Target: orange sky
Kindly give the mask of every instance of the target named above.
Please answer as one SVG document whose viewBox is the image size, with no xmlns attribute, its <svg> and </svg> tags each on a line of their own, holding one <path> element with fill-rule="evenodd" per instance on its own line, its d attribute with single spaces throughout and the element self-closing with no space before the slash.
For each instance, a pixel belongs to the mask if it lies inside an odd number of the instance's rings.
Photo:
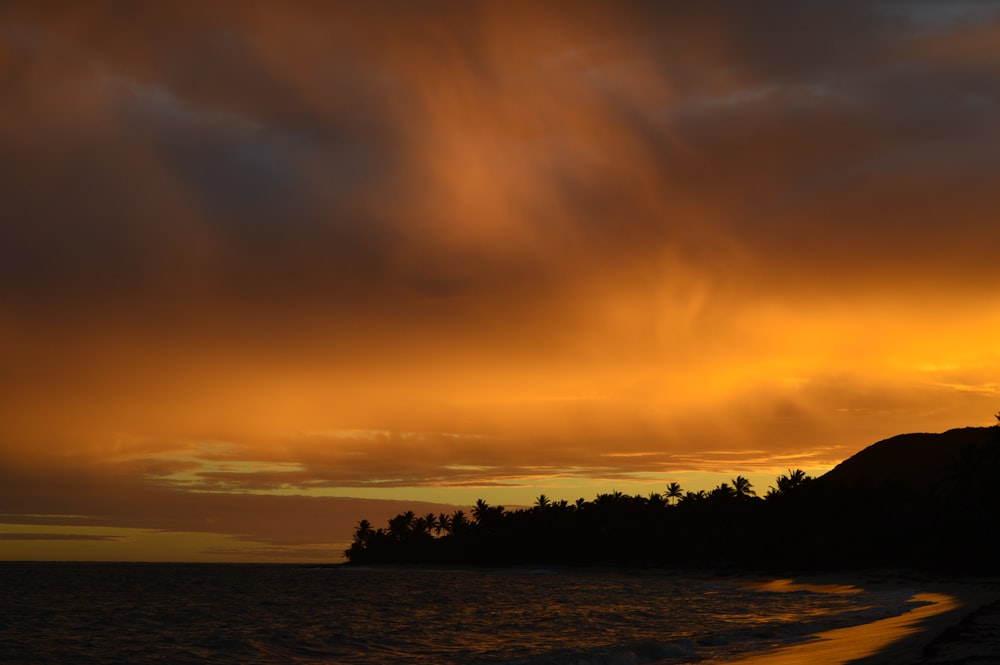
<svg viewBox="0 0 1000 665">
<path fill-rule="evenodd" d="M 742 473 L 763 493 L 776 474 L 797 466 L 818 474 L 874 441 L 897 433 L 989 424 L 998 408 L 1000 316 L 1000 7 L 990 2 L 439 2 L 418 3 L 232 2 L 201 3 L 6 2 L 0 14 L 0 559 L 330 560 L 338 558 L 359 518 L 380 522 L 404 508 L 438 511 L 475 502 L 527 504 L 540 493 L 570 500 L 612 490 L 647 494 L 672 481 L 700 490 Z"/>
</svg>

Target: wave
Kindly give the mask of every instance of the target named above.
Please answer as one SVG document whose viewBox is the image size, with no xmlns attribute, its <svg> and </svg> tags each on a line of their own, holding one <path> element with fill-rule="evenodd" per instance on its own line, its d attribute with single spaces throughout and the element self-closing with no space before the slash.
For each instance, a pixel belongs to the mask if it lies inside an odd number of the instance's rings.
<svg viewBox="0 0 1000 665">
<path fill-rule="evenodd" d="M 0 663 L 200 662 L 205 663 L 342 663 L 361 665 L 390 662 L 404 664 L 560 665 L 712 662 L 801 642 L 817 633 L 899 615 L 916 606 L 909 591 L 794 589 L 765 581 L 763 589 L 739 580 L 684 577 L 661 571 L 425 569 L 223 565 L 71 565 L 9 564 L 0 566 L 5 592 L 0 603 Z"/>
</svg>

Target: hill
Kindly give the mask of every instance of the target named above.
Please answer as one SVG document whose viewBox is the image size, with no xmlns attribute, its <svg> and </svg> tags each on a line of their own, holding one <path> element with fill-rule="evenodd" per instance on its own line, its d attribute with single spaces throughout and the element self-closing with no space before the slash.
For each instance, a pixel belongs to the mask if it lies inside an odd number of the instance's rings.
<svg viewBox="0 0 1000 665">
<path fill-rule="evenodd" d="M 877 486 L 891 486 L 910 490 L 947 489 L 984 473 L 1000 460 L 1000 426 L 951 429 L 943 433 L 915 433 L 898 435 L 871 445 L 842 462 L 816 480 L 821 484 L 833 484 L 850 487 Z"/>
<path fill-rule="evenodd" d="M 807 561 L 823 567 L 912 566 L 963 571 L 995 571 L 1000 555 L 1000 495 L 993 487 L 1000 471 L 1000 427 L 975 427 L 950 430 L 940 434 L 920 433 L 895 436 L 869 446 L 810 483 L 782 517 L 781 523 L 798 525 L 802 543 L 792 549 L 790 560 Z M 781 548 L 770 553 L 778 559 L 782 553 Z"/>
</svg>

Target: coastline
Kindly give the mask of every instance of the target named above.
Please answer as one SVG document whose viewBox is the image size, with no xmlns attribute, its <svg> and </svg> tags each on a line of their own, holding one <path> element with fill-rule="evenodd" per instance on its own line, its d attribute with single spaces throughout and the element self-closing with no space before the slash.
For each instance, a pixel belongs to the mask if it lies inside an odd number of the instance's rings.
<svg viewBox="0 0 1000 665">
<path fill-rule="evenodd" d="M 918 578 L 900 574 L 889 574 L 859 582 L 847 575 L 800 578 L 763 583 L 773 589 L 823 588 L 845 592 L 852 588 L 904 590 L 911 594 L 909 600 L 924 603 L 904 613 L 863 624 L 816 633 L 808 641 L 726 662 L 719 665 L 800 665 L 808 663 L 822 663 L 826 665 L 915 665 L 929 663 L 973 662 L 1000 662 L 1000 640 L 996 636 L 996 627 L 1000 621 L 1000 578 L 945 579 L 932 577 Z M 942 652 L 941 661 L 934 656 L 934 650 Z M 928 660 L 927 653 L 936 659 Z"/>
</svg>

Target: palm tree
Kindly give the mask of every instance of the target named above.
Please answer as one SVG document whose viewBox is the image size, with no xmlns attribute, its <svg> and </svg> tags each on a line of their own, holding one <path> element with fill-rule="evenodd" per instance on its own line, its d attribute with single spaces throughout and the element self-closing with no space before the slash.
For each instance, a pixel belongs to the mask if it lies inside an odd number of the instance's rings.
<svg viewBox="0 0 1000 665">
<path fill-rule="evenodd" d="M 788 480 L 792 488 L 797 487 L 811 479 L 804 471 L 800 469 L 793 470 L 789 469 Z"/>
<path fill-rule="evenodd" d="M 478 499 L 473 510 L 473 516 L 477 523 L 483 526 L 494 526 L 504 517 L 504 506 L 500 505 L 491 507 L 482 499 Z"/>
<path fill-rule="evenodd" d="M 398 539 L 402 538 L 411 532 L 413 528 L 415 517 L 414 511 L 406 511 L 405 513 L 399 514 L 389 520 L 389 531 L 392 536 Z"/>
<path fill-rule="evenodd" d="M 370 538 L 373 531 L 370 523 L 367 519 L 363 519 L 358 523 L 358 527 L 354 535 L 355 542 L 364 543 Z"/>
<path fill-rule="evenodd" d="M 548 497 L 544 494 L 540 494 L 535 501 L 534 508 L 540 511 L 544 511 L 550 507 L 551 503 Z"/>
<path fill-rule="evenodd" d="M 427 532 L 435 531 L 440 532 L 438 525 L 437 517 L 433 513 L 429 513 L 424 516 L 423 520 L 426 526 Z"/>
<path fill-rule="evenodd" d="M 732 479 L 733 487 L 733 491 L 737 499 L 746 499 L 756 495 L 756 493 L 752 488 L 752 483 L 746 478 L 739 474 L 736 478 Z"/>
<path fill-rule="evenodd" d="M 680 500 L 683 496 L 683 492 L 681 486 L 676 482 L 670 482 L 667 486 L 665 495 L 669 502 L 672 500 Z"/>
<path fill-rule="evenodd" d="M 711 497 L 726 498 L 732 498 L 736 496 L 735 489 L 728 484 L 723 482 L 711 491 L 710 495 Z"/>
<path fill-rule="evenodd" d="M 477 501 L 472 511 L 472 516 L 477 523 L 482 523 L 489 513 L 490 508 L 487 502 L 480 498 Z"/>
<path fill-rule="evenodd" d="M 469 522 L 465 515 L 464 511 L 459 509 L 455 511 L 449 520 L 450 529 L 452 534 L 459 534 L 465 531 L 469 524 Z"/>
<path fill-rule="evenodd" d="M 688 503 L 694 504 L 707 498 L 707 493 L 703 489 L 696 492 L 688 491 L 680 498 L 679 503 L 689 504 Z"/>
<path fill-rule="evenodd" d="M 366 519 L 361 519 L 354 534 L 353 540 L 349 548 L 344 551 L 345 557 L 351 561 L 361 561 L 369 547 L 373 535 L 377 533 L 381 534 L 381 529 L 377 532 L 373 531 L 370 522 Z"/>
<path fill-rule="evenodd" d="M 777 489 L 772 486 L 767 493 L 767 497 L 772 497 L 785 494 L 802 486 L 813 479 L 800 469 L 793 470 L 789 469 L 787 475 L 781 475 L 776 478 Z"/>
<path fill-rule="evenodd" d="M 447 513 L 440 513 L 435 524 L 435 533 L 439 536 L 442 532 L 451 533 L 452 529 L 452 519 Z"/>
</svg>

